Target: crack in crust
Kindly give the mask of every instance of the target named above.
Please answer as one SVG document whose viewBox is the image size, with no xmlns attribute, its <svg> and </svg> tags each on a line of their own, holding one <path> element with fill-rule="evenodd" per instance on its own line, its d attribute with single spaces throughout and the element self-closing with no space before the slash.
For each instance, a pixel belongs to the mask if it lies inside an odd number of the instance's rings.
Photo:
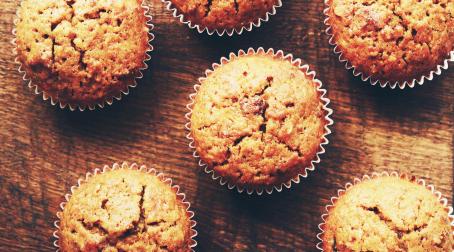
<svg viewBox="0 0 454 252">
<path fill-rule="evenodd" d="M 147 186 L 143 185 L 142 188 L 140 195 L 139 207 L 140 211 L 140 215 L 138 223 L 136 224 L 134 229 L 137 230 L 138 227 L 142 229 L 139 231 L 143 232 L 147 230 L 147 225 L 145 219 L 145 210 L 143 206 L 144 200 L 144 194 Z"/>
<path fill-rule="evenodd" d="M 237 15 L 239 11 L 239 5 L 238 0 L 234 0 L 235 14 Z"/>
<path fill-rule="evenodd" d="M 383 223 L 387 225 L 389 229 L 395 233 L 398 238 L 402 242 L 403 237 L 410 234 L 414 232 L 419 232 L 428 226 L 428 224 L 424 223 L 418 226 L 418 225 L 413 226 L 413 228 L 409 229 L 404 229 L 400 228 L 388 217 L 380 210 L 379 206 L 370 207 L 364 206 L 359 206 L 366 211 L 374 213 Z M 408 250 L 404 243 L 399 244 L 399 246 L 406 250 Z M 419 205 L 418 208 L 420 207 Z"/>
<path fill-rule="evenodd" d="M 259 92 L 255 93 L 253 97 L 249 99 L 252 100 L 252 104 L 247 104 L 248 102 L 244 100 L 240 101 L 241 106 L 241 110 L 246 114 L 259 114 L 263 118 L 263 122 L 258 129 L 261 133 L 261 141 L 263 142 L 264 138 L 263 138 L 266 133 L 266 128 L 267 122 L 266 111 L 269 107 L 268 102 L 264 101 L 262 97 L 265 93 L 272 85 L 274 77 L 269 75 L 266 79 L 268 84 Z M 228 147 L 227 150 L 224 161 L 219 164 L 215 163 L 213 165 L 214 169 L 229 164 L 229 160 L 231 156 L 231 148 L 238 146 L 242 143 L 244 139 L 252 137 L 252 134 L 248 134 L 240 136 L 233 141 L 232 147 Z M 302 153 L 297 148 L 293 148 L 283 141 L 279 140 L 277 137 L 273 137 L 274 141 L 285 146 L 289 152 L 297 153 L 299 157 L 302 157 Z M 261 175 L 261 171 L 256 169 L 256 175 Z M 240 173 L 239 180 L 245 174 Z M 246 96 L 244 99 L 249 100 Z M 202 129 L 207 127 L 205 125 Z"/>
<path fill-rule="evenodd" d="M 91 223 L 86 221 L 85 219 L 78 220 L 83 226 L 87 230 L 94 234 L 98 234 L 106 238 L 105 241 L 98 245 L 102 251 L 108 247 L 108 246 L 117 248 L 120 242 L 122 242 L 126 239 L 137 236 L 140 233 L 147 233 L 147 224 L 145 221 L 143 202 L 144 202 L 144 194 L 147 186 L 143 185 L 140 194 L 140 199 L 138 205 L 140 212 L 139 220 L 136 222 L 132 222 L 132 227 L 123 231 L 123 232 L 117 235 L 110 235 L 108 231 L 101 225 L 100 220 Z M 101 208 L 107 211 L 106 205 L 109 199 L 102 200 Z M 151 223 L 152 226 L 159 225 L 159 223 Z M 163 224 L 163 221 L 159 222 Z"/>
<path fill-rule="evenodd" d="M 108 235 L 108 231 L 102 227 L 99 220 L 95 222 L 92 223 L 88 222 L 87 223 L 85 219 L 79 219 L 81 220 L 77 220 L 85 229 L 92 233 L 101 234 L 102 236 L 106 236 Z"/>
<path fill-rule="evenodd" d="M 259 125 L 258 131 L 262 132 L 261 136 L 261 140 L 263 143 L 264 139 L 263 137 L 266 133 L 267 122 L 266 111 L 269 106 L 267 102 L 263 100 L 262 96 L 263 96 L 267 89 L 271 87 L 274 78 L 271 76 L 267 76 L 266 80 L 268 84 L 259 92 L 255 93 L 252 98 L 252 105 L 248 104 L 247 97 L 243 98 L 240 102 L 241 106 L 241 110 L 246 114 L 260 114 L 263 119 L 263 123 Z M 285 146 L 289 152 L 297 153 L 299 157 L 302 157 L 303 155 L 299 149 L 292 147 L 285 142 L 281 140 L 274 136 L 274 141 Z M 215 163 L 212 165 L 216 168 L 218 166 L 223 166 L 229 163 L 229 160 L 231 156 L 231 151 L 229 146 L 224 159 L 221 163 Z M 237 137 L 233 142 L 232 148 L 233 147 L 240 145 L 242 141 L 246 138 L 252 137 L 252 134 L 247 134 Z M 201 130 L 211 127 L 217 123 L 213 123 L 198 128 Z M 261 171 L 257 171 L 258 174 Z"/>
<path fill-rule="evenodd" d="M 207 2 L 205 6 L 205 15 L 203 16 L 207 17 L 211 10 L 212 2 L 212 0 L 207 0 Z"/>
<path fill-rule="evenodd" d="M 335 236 L 333 240 L 332 251 L 334 252 L 338 252 L 336 240 Z"/>
</svg>

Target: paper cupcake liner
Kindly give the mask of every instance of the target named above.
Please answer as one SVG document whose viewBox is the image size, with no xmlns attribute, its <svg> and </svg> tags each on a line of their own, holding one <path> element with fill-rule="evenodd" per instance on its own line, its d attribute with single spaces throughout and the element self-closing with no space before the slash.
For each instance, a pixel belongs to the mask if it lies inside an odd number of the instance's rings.
<svg viewBox="0 0 454 252">
<path fill-rule="evenodd" d="M 197 241 L 195 239 L 198 233 L 195 229 L 197 223 L 194 219 L 195 213 L 190 210 L 191 206 L 190 202 L 185 200 L 186 196 L 184 193 L 180 192 L 180 188 L 178 185 L 174 185 L 172 179 L 161 173 L 157 171 L 153 168 L 148 168 L 144 165 L 139 166 L 138 164 L 134 163 L 130 164 L 126 162 L 120 163 L 115 163 L 111 166 L 106 165 L 101 169 L 97 168 L 91 173 L 87 172 L 84 178 L 78 178 L 77 185 L 70 187 L 70 193 L 65 195 L 65 201 L 60 204 L 60 211 L 56 213 L 57 219 L 54 223 L 54 227 L 57 229 L 53 233 L 54 240 L 53 244 L 57 252 L 60 252 L 59 241 L 60 221 L 65 206 L 70 199 L 73 193 L 84 183 L 97 174 L 101 174 L 110 171 L 120 169 L 126 169 L 137 170 L 152 174 L 158 177 L 161 181 L 170 186 L 177 196 L 177 198 L 186 208 L 186 213 L 190 220 L 191 233 L 190 236 L 190 242 L 189 246 L 192 252 L 197 245 Z"/>
<path fill-rule="evenodd" d="M 245 31 L 251 31 L 255 27 L 260 27 L 262 23 L 268 22 L 271 16 L 276 14 L 278 8 L 282 6 L 282 0 L 278 0 L 278 3 L 272 7 L 271 11 L 268 11 L 264 17 L 259 18 L 253 22 L 250 23 L 246 26 L 240 28 L 226 29 L 221 30 L 215 29 L 210 29 L 194 23 L 185 17 L 183 13 L 180 13 L 170 0 L 161 0 L 165 5 L 167 10 L 171 12 L 174 18 L 178 19 L 182 23 L 187 25 L 191 29 L 196 29 L 200 35 L 205 32 L 209 35 L 217 34 L 218 36 L 222 36 L 226 34 L 227 36 L 240 35 Z"/>
<path fill-rule="evenodd" d="M 329 38 L 329 44 L 334 47 L 333 50 L 335 55 L 338 55 L 339 62 L 344 64 L 347 70 L 352 70 L 352 74 L 356 77 L 360 77 L 362 81 L 368 82 L 373 86 L 378 85 L 383 88 L 388 87 L 392 89 L 398 87 L 401 89 L 407 88 L 405 87 L 413 88 L 418 85 L 423 85 L 425 81 L 432 81 L 435 76 L 440 76 L 443 70 L 447 70 L 450 62 L 454 62 L 454 50 L 450 52 L 448 57 L 443 61 L 443 63 L 436 66 L 435 70 L 431 70 L 429 73 L 424 75 L 419 78 L 416 78 L 411 81 L 397 82 L 399 81 L 393 82 L 376 79 L 373 76 L 367 75 L 360 71 L 347 60 L 343 55 L 342 51 L 335 40 L 334 35 L 332 32 L 332 28 L 329 23 L 330 16 L 329 15 L 330 6 L 329 5 L 329 0 L 325 0 L 325 4 L 327 7 L 324 11 L 326 18 L 324 21 L 324 23 L 327 27 L 325 31 Z"/>
<path fill-rule="evenodd" d="M 222 186 L 227 185 L 228 189 L 232 190 L 236 190 L 240 193 L 245 192 L 250 195 L 254 193 L 258 195 L 262 195 L 264 191 L 270 195 L 273 191 L 281 192 L 284 187 L 289 189 L 292 185 L 292 183 L 297 184 L 301 182 L 301 178 L 306 178 L 309 172 L 315 170 L 315 164 L 321 163 L 320 155 L 325 153 L 325 145 L 329 144 L 329 141 L 327 137 L 331 132 L 329 126 L 333 125 L 333 121 L 330 117 L 334 111 L 328 107 L 330 99 L 326 97 L 327 91 L 322 88 L 322 82 L 315 78 L 316 74 L 315 71 L 309 71 L 309 65 L 305 64 L 303 66 L 301 59 L 296 58 L 291 54 L 286 54 L 281 50 L 276 51 L 271 48 L 266 51 L 262 46 L 256 50 L 250 47 L 247 51 L 239 50 L 237 54 L 233 53 L 233 52 L 229 54 L 229 58 L 223 57 L 221 58 L 220 63 L 212 63 L 212 69 L 206 70 L 205 77 L 199 78 L 199 83 L 201 83 L 217 68 L 229 62 L 233 59 L 247 55 L 260 54 L 272 55 L 274 57 L 280 58 L 288 61 L 297 67 L 315 82 L 317 86 L 317 90 L 320 94 L 320 98 L 323 103 L 323 108 L 326 112 L 325 119 L 327 123 L 324 127 L 325 131 L 318 151 L 308 167 L 306 167 L 292 179 L 287 182 L 278 185 L 261 188 L 249 188 L 246 186 L 242 186 L 231 183 L 219 175 L 213 169 L 203 162 L 196 150 L 194 139 L 191 132 L 191 122 L 192 108 L 194 104 L 196 96 L 201 85 L 197 83 L 194 87 L 195 92 L 189 95 L 190 103 L 185 106 L 190 111 L 184 115 L 187 121 L 185 127 L 188 132 L 186 137 L 189 141 L 189 147 L 193 152 L 193 157 L 197 159 L 200 167 L 202 167 L 207 174 L 211 174 L 212 179 L 219 182 Z"/>
<path fill-rule="evenodd" d="M 394 171 L 390 173 L 386 172 L 376 173 L 375 171 L 371 176 L 365 175 L 361 178 L 354 178 L 353 182 L 349 182 L 342 188 L 337 191 L 337 196 L 331 197 L 331 204 L 325 205 L 325 213 L 321 215 L 322 223 L 318 225 L 320 231 L 317 235 L 317 238 L 319 241 L 316 246 L 317 250 L 323 251 L 323 235 L 325 231 L 325 227 L 327 218 L 331 209 L 335 206 L 335 204 L 340 197 L 345 194 L 348 189 L 357 184 L 364 181 L 379 177 L 391 176 L 396 177 L 402 178 L 424 187 L 431 191 L 432 193 L 439 201 L 444 207 L 447 212 L 448 216 L 451 221 L 452 233 L 454 236 L 454 220 L 453 209 L 448 203 L 447 198 L 443 197 L 441 192 L 437 191 L 433 185 L 428 183 L 423 179 L 418 178 L 405 174 L 400 174 Z"/>
<path fill-rule="evenodd" d="M 58 104 L 61 109 L 67 108 L 71 111 L 80 110 L 78 111 L 91 110 L 95 110 L 97 107 L 103 109 L 106 105 L 112 105 L 115 100 L 121 100 L 125 96 L 126 96 L 130 93 L 130 89 L 137 87 L 137 80 L 142 79 L 144 70 L 148 69 L 148 65 L 146 62 L 150 60 L 151 58 L 150 54 L 154 49 L 151 43 L 155 37 L 152 31 L 154 29 L 154 25 L 152 23 L 152 17 L 149 13 L 151 9 L 147 6 L 146 6 L 144 0 L 141 5 L 144 11 L 144 14 L 147 20 L 146 24 L 149 29 L 149 38 L 148 42 L 149 48 L 146 52 L 146 55 L 143 61 L 143 66 L 139 70 L 132 83 L 128 84 L 125 90 L 120 91 L 120 93 L 112 97 L 107 98 L 101 103 L 90 105 L 83 105 L 64 103 L 53 97 L 43 90 L 40 89 L 37 84 L 32 83 L 30 76 L 28 76 L 19 59 L 17 55 L 16 32 L 17 24 L 19 20 L 20 9 L 19 7 L 16 13 L 16 17 L 14 20 L 14 27 L 12 31 L 14 38 L 11 42 L 14 46 L 13 53 L 16 57 L 14 62 L 19 65 L 18 72 L 22 74 L 23 81 L 28 82 L 27 86 L 33 91 L 35 95 L 41 95 L 44 101 L 50 100 L 50 102 L 54 107 Z"/>
</svg>

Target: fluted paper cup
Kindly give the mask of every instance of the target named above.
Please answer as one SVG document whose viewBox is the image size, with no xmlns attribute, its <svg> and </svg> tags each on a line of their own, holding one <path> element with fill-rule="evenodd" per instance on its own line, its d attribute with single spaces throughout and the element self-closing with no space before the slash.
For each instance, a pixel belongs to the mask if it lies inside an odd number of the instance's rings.
<svg viewBox="0 0 454 252">
<path fill-rule="evenodd" d="M 72 195 L 80 186 L 88 181 L 92 177 L 109 171 L 121 169 L 127 169 L 136 170 L 154 175 L 158 178 L 164 183 L 168 185 L 173 190 L 181 204 L 186 207 L 186 213 L 190 221 L 190 228 L 191 226 L 189 246 L 192 252 L 197 245 L 197 241 L 195 239 L 198 233 L 195 229 L 197 223 L 194 219 L 195 213 L 190 210 L 191 204 L 185 199 L 186 195 L 180 191 L 180 187 L 178 185 L 174 185 L 172 179 L 161 173 L 152 168 L 148 168 L 143 165 L 139 166 L 139 165 L 135 163 L 130 163 L 124 162 L 120 164 L 115 162 L 112 166 L 105 165 L 102 169 L 96 169 L 92 172 L 88 172 L 83 178 L 78 179 L 77 185 L 71 187 L 69 193 L 65 195 L 65 201 L 60 204 L 60 211 L 56 213 L 57 219 L 54 223 L 54 227 L 57 229 L 53 232 L 53 236 L 55 239 L 53 244 L 55 247 L 57 252 L 60 251 L 59 241 L 60 223 L 62 216 L 63 211 L 67 203 L 70 199 Z"/>
<path fill-rule="evenodd" d="M 274 191 L 281 192 L 285 188 L 291 188 L 292 184 L 297 184 L 301 182 L 303 178 L 306 178 L 310 171 L 315 171 L 315 165 L 321 162 L 320 156 L 325 152 L 325 146 L 330 143 L 327 137 L 331 132 L 329 127 L 333 125 L 333 120 L 330 118 L 333 112 L 328 106 L 330 102 L 329 98 L 326 97 L 327 92 L 324 88 L 323 90 L 321 81 L 315 78 L 315 72 L 309 70 L 309 66 L 306 64 L 303 65 L 301 59 L 296 58 L 291 54 L 286 54 L 281 50 L 276 51 L 271 48 L 265 51 L 265 49 L 261 47 L 256 50 L 250 48 L 246 51 L 240 50 L 237 54 L 233 53 L 230 53 L 229 58 L 222 57 L 219 63 L 215 63 L 212 65 L 212 69 L 205 71 L 205 77 L 199 78 L 199 83 L 201 83 L 216 69 L 229 62 L 233 59 L 247 55 L 262 54 L 272 55 L 274 57 L 280 58 L 290 62 L 313 80 L 317 87 L 317 91 L 319 92 L 325 114 L 326 125 L 324 127 L 324 132 L 321 143 L 316 154 L 308 167 L 304 167 L 295 177 L 284 183 L 277 185 L 261 188 L 250 188 L 246 186 L 237 185 L 229 182 L 218 174 L 200 158 L 200 156 L 196 150 L 195 142 L 191 132 L 191 120 L 192 110 L 197 93 L 200 88 L 200 84 L 195 85 L 194 88 L 195 92 L 190 95 L 190 103 L 186 106 L 189 112 L 185 114 L 187 122 L 185 126 L 188 132 L 186 137 L 189 141 L 189 146 L 193 151 L 193 157 L 197 159 L 199 165 L 207 174 L 211 174 L 212 179 L 219 182 L 221 185 L 225 185 L 232 190 L 236 190 L 240 193 L 245 192 L 250 195 L 254 193 L 261 196 L 265 192 L 270 194 Z"/>
<path fill-rule="evenodd" d="M 149 47 L 146 52 L 145 58 L 142 65 L 137 72 L 137 74 L 132 82 L 127 85 L 125 89 L 116 94 L 111 97 L 106 97 L 102 102 L 95 104 L 86 105 L 74 104 L 70 104 L 59 100 L 58 97 L 54 97 L 45 91 L 40 88 L 37 84 L 32 82 L 31 78 L 24 68 L 19 60 L 17 52 L 16 35 L 16 27 L 19 20 L 20 8 L 18 8 L 14 22 L 14 27 L 15 27 L 12 31 L 14 38 L 11 42 L 14 45 L 13 54 L 16 55 L 15 62 L 19 65 L 18 70 L 21 74 L 23 80 L 32 91 L 36 95 L 41 96 L 44 101 L 50 100 L 50 103 L 54 106 L 58 106 L 62 109 L 68 108 L 70 111 L 74 111 L 78 110 L 81 111 L 90 110 L 94 110 L 97 108 L 103 109 L 106 105 L 112 105 L 115 100 L 119 101 L 125 96 L 129 94 L 131 89 L 137 87 L 137 80 L 142 79 L 143 77 L 143 73 L 148 67 L 147 63 L 145 63 L 151 59 L 150 53 L 153 51 L 153 47 L 151 44 L 155 37 L 152 31 L 154 27 L 152 23 L 152 16 L 148 13 L 150 12 L 149 7 L 142 2 L 141 8 L 142 6 L 144 13 L 147 20 L 146 24 L 149 30 L 148 33 L 149 37 L 148 42 Z"/>
<path fill-rule="evenodd" d="M 329 15 L 330 9 L 329 0 L 325 0 L 326 9 L 324 11 L 326 18 L 324 21 L 324 23 L 327 27 L 325 31 L 329 38 L 329 43 L 333 48 L 334 54 L 338 56 L 338 59 L 340 63 L 344 64 L 347 70 L 351 70 L 353 75 L 360 78 L 363 82 L 369 82 L 373 86 L 379 85 L 380 87 L 384 88 L 388 87 L 392 89 L 398 88 L 403 89 L 407 87 L 412 88 L 419 85 L 423 85 L 427 81 L 432 81 L 435 76 L 441 75 L 443 70 L 447 70 L 449 66 L 449 62 L 454 62 L 454 50 L 450 52 L 440 65 L 439 64 L 432 70 L 428 73 L 421 76 L 413 79 L 409 81 L 397 81 L 393 82 L 379 79 L 373 77 L 362 72 L 347 59 L 345 58 L 341 49 L 338 45 L 333 33 L 333 29 L 330 25 L 329 21 L 330 17 Z"/>
<path fill-rule="evenodd" d="M 252 22 L 251 22 L 246 25 L 239 28 L 225 29 L 210 29 L 202 25 L 197 24 L 190 20 L 182 13 L 178 10 L 171 0 L 161 0 L 165 5 L 166 9 L 172 13 L 173 17 L 177 19 L 182 23 L 186 25 L 191 29 L 197 30 L 198 33 L 201 34 L 205 33 L 209 35 L 218 34 L 216 35 L 221 36 L 228 35 L 226 36 L 240 35 L 247 31 L 251 31 L 254 27 L 258 28 L 264 23 L 268 22 L 271 16 L 276 14 L 278 8 L 282 6 L 282 0 L 278 0 L 277 4 L 273 5 L 272 9 L 266 13 L 264 17 L 261 17 Z"/>
<path fill-rule="evenodd" d="M 448 200 L 444 197 L 443 197 L 441 192 L 437 191 L 433 185 L 429 184 L 423 179 L 412 176 L 405 174 L 400 174 L 397 172 L 385 172 L 377 173 L 375 172 L 370 175 L 365 175 L 361 178 L 354 178 L 353 182 L 349 182 L 342 188 L 338 190 L 336 196 L 331 197 L 330 204 L 325 206 L 325 213 L 321 214 L 322 223 L 318 225 L 320 231 L 317 235 L 318 242 L 316 248 L 321 251 L 324 251 L 323 246 L 323 236 L 325 232 L 325 227 L 329 212 L 335 205 L 339 198 L 347 192 L 350 188 L 359 183 L 379 177 L 391 176 L 405 179 L 416 184 L 421 186 L 429 190 L 439 201 L 444 207 L 449 218 L 452 229 L 451 234 L 454 234 L 454 221 L 453 208 L 448 204 Z"/>
</svg>

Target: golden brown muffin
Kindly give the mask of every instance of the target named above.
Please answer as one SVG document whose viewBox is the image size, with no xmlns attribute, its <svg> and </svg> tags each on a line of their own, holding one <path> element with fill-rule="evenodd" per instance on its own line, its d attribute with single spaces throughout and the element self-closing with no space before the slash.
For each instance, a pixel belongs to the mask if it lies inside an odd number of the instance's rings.
<svg viewBox="0 0 454 252">
<path fill-rule="evenodd" d="M 261 18 L 265 18 L 267 12 L 271 12 L 274 6 L 278 4 L 279 0 L 171 0 L 174 7 L 187 19 L 194 24 L 198 24 L 203 28 L 207 28 L 210 30 L 226 30 L 239 29 L 257 21 Z"/>
<path fill-rule="evenodd" d="M 323 237 L 323 250 L 328 252 L 379 251 L 388 251 L 392 252 L 403 251 L 452 251 L 454 243 L 448 212 L 431 191 L 422 186 L 403 178 L 393 177 L 381 177 L 364 181 L 348 189 L 346 193 L 340 197 L 331 210 L 325 223 L 325 231 Z"/>
<path fill-rule="evenodd" d="M 146 52 L 150 49 L 147 19 L 141 6 L 141 0 L 126 0 L 118 1 L 104 0 L 100 1 L 82 0 L 44 0 L 40 1 L 24 0 L 21 4 L 19 15 L 19 21 L 16 28 L 18 58 L 27 74 L 38 87 L 53 98 L 63 104 L 67 104 L 83 107 L 101 104 L 105 101 L 120 96 L 122 92 L 127 91 L 128 85 L 132 85 L 140 70 L 144 65 L 143 61 L 147 58 Z"/>
<path fill-rule="evenodd" d="M 191 132 L 194 139 L 196 149 L 201 158 L 205 162 L 219 174 L 233 184 L 254 188 L 272 187 L 287 182 L 305 170 L 316 156 L 324 137 L 327 113 L 323 106 L 321 95 L 314 80 L 287 60 L 263 53 L 237 57 L 222 66 L 217 68 L 201 83 L 201 87 L 196 96 L 191 119 Z"/>
<path fill-rule="evenodd" d="M 162 181 L 156 176 L 142 171 L 127 169 L 119 169 L 95 175 L 75 191 L 66 205 L 62 214 L 59 235 L 59 244 L 62 251 L 158 251 L 190 251 L 191 229 L 190 218 L 183 203 L 177 197 L 173 189 Z"/>
<path fill-rule="evenodd" d="M 383 82 L 389 81 L 393 83 L 397 82 L 402 83 L 406 81 L 410 82 L 423 76 L 427 75 L 445 60 L 449 58 L 449 54 L 454 48 L 454 0 L 407 0 L 403 1 L 397 0 L 328 0 L 329 9 L 328 14 L 334 41 L 338 46 L 344 57 L 347 60 L 361 72 Z"/>
</svg>

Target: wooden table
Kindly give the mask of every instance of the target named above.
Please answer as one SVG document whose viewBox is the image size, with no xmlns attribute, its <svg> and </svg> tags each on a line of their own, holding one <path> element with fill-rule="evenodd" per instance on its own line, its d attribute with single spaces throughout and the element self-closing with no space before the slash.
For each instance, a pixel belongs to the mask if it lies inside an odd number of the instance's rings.
<svg viewBox="0 0 454 252">
<path fill-rule="evenodd" d="M 154 167 L 170 175 L 182 188 L 196 213 L 198 236 L 198 251 L 315 251 L 317 228 L 324 207 L 339 188 L 356 177 L 376 171 L 393 171 L 408 172 L 426 179 L 451 200 L 453 195 L 453 139 L 454 71 L 446 71 L 434 81 L 413 89 L 393 90 L 370 86 L 353 77 L 335 57 L 324 33 L 322 1 L 286 1 L 269 23 L 244 35 L 231 38 L 201 35 L 176 21 L 158 0 L 148 1 L 156 26 L 152 60 L 144 78 L 128 97 L 108 108 L 92 112 L 76 112 L 62 111 L 37 97 L 26 87 L 17 71 L 11 44 L 14 15 L 20 0 L 1 0 L 0 8 L 0 251 L 54 251 L 52 234 L 55 214 L 69 189 L 85 173 L 103 165 L 126 160 Z M 211 64 L 230 52 L 260 46 L 281 49 L 303 59 L 315 70 L 329 92 L 335 123 L 327 151 L 316 171 L 300 184 L 289 190 L 260 197 L 239 194 L 220 185 L 199 169 L 192 155 L 185 137 L 184 123 L 185 105 L 196 81 Z"/>
</svg>

